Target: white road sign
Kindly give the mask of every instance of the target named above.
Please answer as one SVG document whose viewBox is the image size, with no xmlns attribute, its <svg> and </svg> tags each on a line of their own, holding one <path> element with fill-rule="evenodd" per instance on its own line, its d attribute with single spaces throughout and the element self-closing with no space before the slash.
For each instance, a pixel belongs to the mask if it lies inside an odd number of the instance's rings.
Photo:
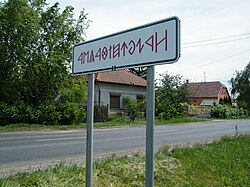
<svg viewBox="0 0 250 187">
<path fill-rule="evenodd" d="M 145 25 L 134 28 L 110 35 L 99 38 L 75 45 L 73 49 L 73 55 L 72 74 L 86 74 L 98 72 L 132 68 L 133 67 L 137 67 L 154 65 L 172 63 L 176 62 L 180 55 L 180 20 L 176 17 L 170 17 L 172 18 L 165 19 Z"/>
</svg>

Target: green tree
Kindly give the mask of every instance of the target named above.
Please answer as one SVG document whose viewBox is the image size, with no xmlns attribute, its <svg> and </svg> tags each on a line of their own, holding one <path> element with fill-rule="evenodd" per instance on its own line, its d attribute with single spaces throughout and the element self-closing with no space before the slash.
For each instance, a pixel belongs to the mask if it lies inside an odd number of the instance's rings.
<svg viewBox="0 0 250 187">
<path fill-rule="evenodd" d="M 145 79 L 147 79 L 147 67 L 139 67 L 137 68 L 130 68 L 129 71 L 136 75 Z"/>
<path fill-rule="evenodd" d="M 231 78 L 230 82 L 232 86 L 231 94 L 237 95 L 237 99 L 240 107 L 250 110 L 250 61 L 243 71 L 236 71 L 236 73 L 235 77 Z"/>
<path fill-rule="evenodd" d="M 83 40 L 84 31 L 88 26 L 89 22 L 84 11 L 81 12 L 78 21 L 73 18 L 74 12 L 74 8 L 69 6 L 62 10 L 57 2 L 51 7 L 47 5 L 46 0 L 11 0 L 0 4 L 0 81 L 0 101 L 12 103 L 16 101 L 21 100 L 30 105 L 36 105 L 53 100 L 70 81 L 71 77 L 69 72 L 70 68 L 72 46 L 77 43 Z"/>
<path fill-rule="evenodd" d="M 86 83 L 82 81 L 82 77 L 77 76 L 77 77 L 72 78 L 70 82 L 69 80 L 67 86 L 65 86 L 60 92 L 60 96 L 59 94 L 56 100 L 58 100 L 58 102 L 65 103 L 73 103 L 79 105 L 85 105 L 87 100 L 87 92 Z"/>
<path fill-rule="evenodd" d="M 181 104 L 182 103 L 187 101 L 187 90 L 186 85 L 182 79 L 183 78 L 179 75 L 170 75 L 166 73 L 161 75 L 160 82 L 160 86 L 157 88 L 156 93 L 156 116 L 161 118 L 164 119 L 169 119 L 175 117 L 181 116 L 183 113 L 183 108 Z"/>
</svg>

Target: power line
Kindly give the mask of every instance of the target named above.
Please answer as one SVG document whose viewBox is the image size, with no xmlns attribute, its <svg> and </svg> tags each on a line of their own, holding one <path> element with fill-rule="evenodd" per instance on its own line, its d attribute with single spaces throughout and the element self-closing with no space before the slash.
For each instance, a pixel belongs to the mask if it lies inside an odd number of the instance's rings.
<svg viewBox="0 0 250 187">
<path fill-rule="evenodd" d="M 250 38 L 250 36 L 248 37 L 240 38 L 229 40 L 224 41 L 216 42 L 206 44 L 202 44 L 189 46 L 184 47 L 186 46 L 182 47 L 183 48 L 192 48 L 199 47 L 208 46 L 221 44 L 226 43 L 228 43 L 241 40 L 248 39 Z"/>
<path fill-rule="evenodd" d="M 243 33 L 241 34 L 228 36 L 215 38 L 213 39 L 208 39 L 196 41 L 191 42 L 187 42 L 183 43 L 184 45 L 189 44 L 200 43 L 212 41 L 220 40 L 230 38 L 237 37 L 241 36 L 250 35 L 250 31 L 249 33 Z"/>
<path fill-rule="evenodd" d="M 195 68 L 190 68 L 182 71 L 174 72 L 172 73 L 178 73 L 190 71 L 196 69 L 198 69 L 205 66 L 213 64 L 219 62 L 226 60 L 235 56 L 237 56 L 247 52 L 250 51 L 250 49 L 249 49 L 242 51 L 238 53 L 236 53 L 234 54 L 223 58 L 209 63 L 194 67 Z"/>
</svg>

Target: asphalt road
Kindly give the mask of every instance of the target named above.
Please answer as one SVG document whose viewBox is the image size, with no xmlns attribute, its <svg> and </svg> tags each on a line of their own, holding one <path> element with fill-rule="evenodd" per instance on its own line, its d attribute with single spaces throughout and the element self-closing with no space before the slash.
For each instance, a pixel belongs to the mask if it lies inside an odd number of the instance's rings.
<svg viewBox="0 0 250 187">
<path fill-rule="evenodd" d="M 84 159 L 86 142 L 86 133 L 85 129 L 80 131 L 47 131 L 33 132 L 11 133 L 6 133 L 0 134 L 0 167 L 2 172 L 6 172 L 8 168 L 13 168 L 10 170 L 14 171 L 18 167 L 23 167 L 25 171 L 30 163 L 35 163 L 37 170 L 37 162 L 41 165 L 41 161 L 48 163 L 48 161 L 55 161 L 66 160 L 71 157 L 71 161 L 78 159 Z M 191 142 L 211 140 L 212 139 L 227 135 L 235 135 L 235 125 L 237 125 L 239 134 L 245 134 L 250 133 L 250 120 L 220 120 L 203 123 L 198 123 L 181 125 L 163 126 L 155 126 L 155 147 L 167 144 L 179 144 Z M 94 155 L 97 156 L 121 152 L 125 154 L 132 152 L 130 151 L 136 152 L 145 151 L 145 127 L 121 127 L 123 128 L 100 129 L 94 130 Z M 31 165 L 28 167 L 32 168 Z"/>
</svg>

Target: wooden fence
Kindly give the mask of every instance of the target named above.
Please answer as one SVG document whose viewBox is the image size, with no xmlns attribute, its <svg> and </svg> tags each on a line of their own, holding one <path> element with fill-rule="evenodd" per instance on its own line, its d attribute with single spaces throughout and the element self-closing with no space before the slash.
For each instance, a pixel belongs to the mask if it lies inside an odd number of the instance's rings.
<svg viewBox="0 0 250 187">
<path fill-rule="evenodd" d="M 100 105 L 94 105 L 94 123 L 97 122 L 103 122 L 108 121 L 108 105 L 104 105 L 98 106 Z M 84 108 L 86 112 L 88 112 L 87 110 L 87 106 L 84 105 Z"/>
<path fill-rule="evenodd" d="M 101 122 L 108 121 L 108 105 L 105 105 L 101 106 L 95 105 L 94 108 L 94 122 Z"/>
</svg>

